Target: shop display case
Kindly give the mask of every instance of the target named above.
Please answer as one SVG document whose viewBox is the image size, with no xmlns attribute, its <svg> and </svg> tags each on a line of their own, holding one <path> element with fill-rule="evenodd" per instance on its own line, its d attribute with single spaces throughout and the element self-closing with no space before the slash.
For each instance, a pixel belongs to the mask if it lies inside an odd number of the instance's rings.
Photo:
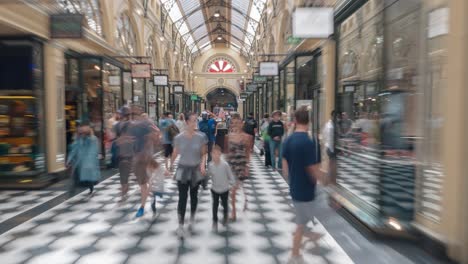
<svg viewBox="0 0 468 264">
<path fill-rule="evenodd" d="M 35 102 L 35 98 L 31 96 L 0 96 L 0 176 L 27 174 L 35 174 L 36 167 L 36 163 L 39 157 L 37 151 L 38 138 L 37 131 L 37 120 Z"/>
</svg>

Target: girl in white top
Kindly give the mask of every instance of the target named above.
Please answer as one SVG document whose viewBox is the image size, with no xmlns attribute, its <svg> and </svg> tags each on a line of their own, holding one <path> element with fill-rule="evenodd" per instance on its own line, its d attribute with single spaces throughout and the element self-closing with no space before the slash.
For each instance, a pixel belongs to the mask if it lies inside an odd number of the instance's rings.
<svg viewBox="0 0 468 264">
<path fill-rule="evenodd" d="M 169 177 L 170 175 L 169 171 L 162 168 L 164 167 L 162 166 L 154 160 L 151 161 L 147 169 L 147 175 L 150 175 L 151 190 L 153 194 L 153 199 L 151 205 L 151 206 L 153 213 L 156 213 L 156 198 L 158 195 L 161 199 L 165 193 L 164 190 L 164 182 L 165 178 Z"/>
<path fill-rule="evenodd" d="M 183 113 L 179 114 L 179 117 L 177 121 L 176 120 L 176 125 L 179 130 L 180 133 L 182 133 L 185 129 L 186 124 L 185 119 L 185 117 Z"/>
</svg>

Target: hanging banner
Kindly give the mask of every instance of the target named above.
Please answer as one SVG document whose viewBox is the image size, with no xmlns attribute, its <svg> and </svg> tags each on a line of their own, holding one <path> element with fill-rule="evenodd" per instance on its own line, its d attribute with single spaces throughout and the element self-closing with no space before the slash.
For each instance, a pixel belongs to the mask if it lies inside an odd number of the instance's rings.
<svg viewBox="0 0 468 264">
<path fill-rule="evenodd" d="M 132 64 L 131 67 L 131 74 L 132 78 L 151 78 L 151 64 Z"/>
<path fill-rule="evenodd" d="M 153 78 L 153 82 L 155 86 L 167 86 L 168 84 L 168 76 L 166 75 L 154 75 Z"/>
<path fill-rule="evenodd" d="M 260 62 L 260 76 L 278 76 L 279 74 L 279 67 L 278 62 Z"/>
<path fill-rule="evenodd" d="M 62 14 L 54 14 L 50 15 L 50 37 L 55 39 L 64 38 L 74 38 L 72 39 L 82 38 L 83 34 L 83 24 L 84 16 L 81 14 L 71 14 L 66 13 Z"/>
<path fill-rule="evenodd" d="M 174 85 L 173 88 L 174 93 L 183 93 L 184 89 L 184 86 L 182 85 Z"/>
</svg>

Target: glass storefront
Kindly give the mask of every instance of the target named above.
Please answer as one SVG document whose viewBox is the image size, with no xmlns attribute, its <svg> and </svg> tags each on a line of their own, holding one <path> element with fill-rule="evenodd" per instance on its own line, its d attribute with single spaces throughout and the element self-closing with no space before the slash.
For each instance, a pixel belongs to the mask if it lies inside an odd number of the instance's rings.
<svg viewBox="0 0 468 264">
<path fill-rule="evenodd" d="M 0 39 L 1 46 L 0 53 L 0 175 L 3 180 L 9 180 L 21 177 L 38 175 L 45 172 L 44 137 L 44 119 L 43 102 L 44 98 L 43 75 L 43 48 L 41 43 L 34 40 L 24 39 L 20 41 L 13 39 Z"/>
<path fill-rule="evenodd" d="M 394 0 L 397 4 L 384 8 L 383 2 L 377 5 L 366 4 L 337 26 L 338 79 L 336 107 L 340 114 L 337 121 L 338 185 L 378 212 L 379 216 L 392 217 L 404 220 L 412 220 L 414 215 L 416 162 L 415 153 L 416 140 L 422 136 L 416 118 L 418 103 L 417 86 L 420 25 L 419 1 Z"/>
<path fill-rule="evenodd" d="M 291 115 L 296 107 L 306 105 L 310 112 L 310 118 L 311 122 L 310 133 L 316 135 L 320 134 L 323 111 L 325 106 L 322 88 L 322 80 L 323 68 L 320 50 L 302 54 L 298 54 L 283 63 L 283 67 L 280 70 L 280 74 L 272 80 L 271 84 L 274 91 L 272 97 L 277 98 L 271 105 L 272 108 L 281 110 L 287 113 L 289 120 L 293 117 Z"/>
<path fill-rule="evenodd" d="M 88 57 L 77 54 L 70 51 L 66 53 L 65 72 L 65 103 L 66 125 L 66 141 L 68 150 L 75 137 L 77 127 L 81 122 L 89 123 L 98 139 L 99 145 L 99 155 L 100 159 L 109 158 L 110 142 L 113 116 L 122 105 L 130 102 L 131 94 L 131 80 L 128 72 L 122 72 L 121 67 L 115 65 L 119 63 L 100 57 Z"/>
</svg>

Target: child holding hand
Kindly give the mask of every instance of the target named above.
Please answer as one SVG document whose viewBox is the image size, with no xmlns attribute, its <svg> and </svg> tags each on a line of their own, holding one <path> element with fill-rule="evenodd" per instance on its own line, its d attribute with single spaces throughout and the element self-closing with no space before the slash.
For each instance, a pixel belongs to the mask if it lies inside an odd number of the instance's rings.
<svg viewBox="0 0 468 264">
<path fill-rule="evenodd" d="M 235 179 L 230 167 L 228 163 L 224 160 L 221 157 L 222 152 L 220 147 L 218 145 L 214 145 L 212 152 L 212 160 L 208 166 L 208 176 L 212 178 L 212 183 L 211 190 L 213 202 L 213 229 L 216 233 L 218 226 L 218 212 L 219 202 L 220 198 L 223 208 L 223 225 L 226 225 L 228 217 L 228 201 L 229 191 L 231 187 L 235 184 Z"/>
<path fill-rule="evenodd" d="M 148 175 L 151 175 L 151 190 L 153 195 L 153 199 L 151 205 L 152 210 L 155 215 L 156 211 L 156 198 L 158 195 L 161 199 L 165 193 L 164 190 L 164 182 L 165 178 L 169 177 L 170 175 L 169 171 L 162 168 L 164 167 L 153 159 L 149 164 L 147 169 L 148 171 Z"/>
</svg>

